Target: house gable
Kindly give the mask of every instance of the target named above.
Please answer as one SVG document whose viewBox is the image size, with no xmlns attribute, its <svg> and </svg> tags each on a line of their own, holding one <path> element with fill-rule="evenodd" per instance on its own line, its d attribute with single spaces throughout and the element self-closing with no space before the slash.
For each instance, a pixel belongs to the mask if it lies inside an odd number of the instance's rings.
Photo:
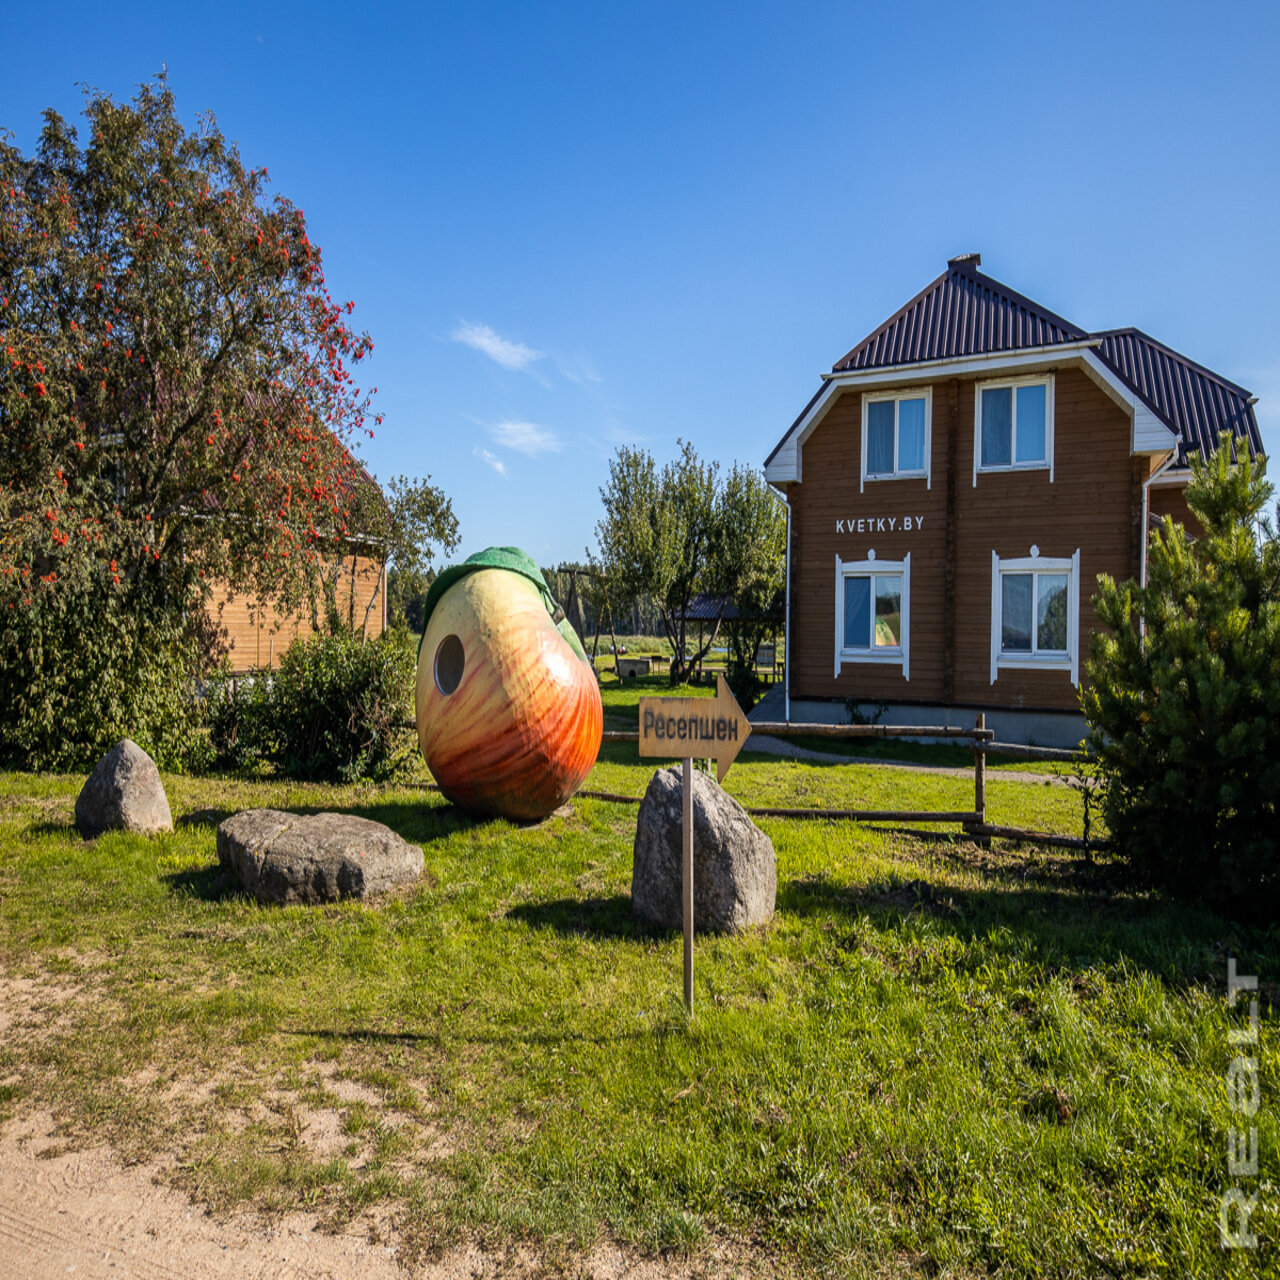
<svg viewBox="0 0 1280 1280">
<path fill-rule="evenodd" d="M 1263 451 L 1250 393 L 1133 328 L 1090 334 L 978 271 L 979 254 L 950 259 L 947 270 L 837 362 L 823 384 L 766 460 L 766 478 L 778 486 L 802 481 L 801 447 L 845 387 L 868 389 L 900 383 L 970 376 L 997 369 L 1010 373 L 1077 364 L 1130 415 L 1132 454 L 1175 452 L 1174 468 L 1187 468 L 1191 455 L 1208 456 L 1225 430 L 1254 457 Z"/>
</svg>

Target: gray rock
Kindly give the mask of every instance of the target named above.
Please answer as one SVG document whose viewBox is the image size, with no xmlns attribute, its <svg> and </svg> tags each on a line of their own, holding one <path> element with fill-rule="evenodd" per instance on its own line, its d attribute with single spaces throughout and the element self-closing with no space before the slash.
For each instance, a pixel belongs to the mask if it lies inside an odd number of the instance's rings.
<svg viewBox="0 0 1280 1280">
<path fill-rule="evenodd" d="M 424 864 L 423 850 L 377 822 L 336 812 L 305 816 L 268 809 L 241 811 L 224 821 L 217 830 L 217 850 L 220 863 L 237 878 L 246 891 L 263 902 L 315 904 L 349 898 L 365 898 L 419 878 Z"/>
<path fill-rule="evenodd" d="M 693 771 L 694 880 L 694 930 L 734 933 L 772 920 L 776 900 L 776 856 L 771 840 L 753 823 L 743 808 L 705 773 Z M 665 928 L 682 929 L 682 769 L 676 766 L 654 774 L 640 807 L 635 841 L 632 888 L 633 908 L 640 917 Z"/>
<path fill-rule="evenodd" d="M 91 773 L 77 799 L 74 812 L 77 826 L 86 839 L 95 837 L 108 830 L 119 829 L 142 834 L 152 834 L 173 829 L 172 815 L 157 766 L 150 756 L 131 740 L 126 737 L 101 758 Z"/>
</svg>

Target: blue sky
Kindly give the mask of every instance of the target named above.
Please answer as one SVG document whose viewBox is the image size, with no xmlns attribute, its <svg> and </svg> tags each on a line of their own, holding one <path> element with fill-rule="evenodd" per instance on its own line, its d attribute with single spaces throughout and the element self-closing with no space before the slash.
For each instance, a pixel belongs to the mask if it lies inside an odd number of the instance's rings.
<svg viewBox="0 0 1280 1280">
<path fill-rule="evenodd" d="M 211 110 L 248 165 L 268 165 L 273 185 L 305 210 L 335 297 L 350 298 L 376 345 L 369 375 L 386 421 L 364 453 L 375 474 L 428 474 L 453 497 L 464 555 L 497 542 L 523 546 L 545 564 L 580 557 L 593 540 L 609 460 L 619 443 L 638 444 L 665 461 L 683 436 L 706 458 L 760 465 L 836 359 L 943 269 L 948 256 L 977 249 L 986 272 L 1088 329 L 1134 325 L 1256 393 L 1268 452 L 1280 455 L 1280 78 L 1274 74 L 1280 11 L 1274 4 L 942 5 L 699 3 L 453 3 L 442 5 L 76 5 L 10 7 L 0 99 L 0 125 L 32 150 L 46 106 L 78 117 L 82 81 L 124 99 L 165 64 L 184 119 Z"/>
</svg>

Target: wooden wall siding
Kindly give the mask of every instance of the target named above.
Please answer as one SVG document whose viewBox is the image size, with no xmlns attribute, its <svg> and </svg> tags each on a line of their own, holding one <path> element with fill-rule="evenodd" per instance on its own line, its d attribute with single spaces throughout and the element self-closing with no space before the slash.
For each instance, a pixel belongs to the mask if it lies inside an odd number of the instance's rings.
<svg viewBox="0 0 1280 1280">
<path fill-rule="evenodd" d="M 236 673 L 279 666 L 281 657 L 295 639 L 305 639 L 316 632 L 308 611 L 289 617 L 281 616 L 273 607 L 257 605 L 250 598 L 233 596 L 223 587 L 215 586 L 209 605 L 210 615 L 226 629 L 232 667 Z M 355 622 L 359 629 L 376 587 L 378 597 L 369 613 L 367 636 L 372 639 L 383 632 L 383 592 L 385 588 L 380 563 L 374 558 L 357 557 L 355 583 Z M 345 618 L 351 601 L 353 579 L 349 571 L 339 578 L 337 597 L 340 615 Z"/>
<path fill-rule="evenodd" d="M 973 485 L 975 384 L 972 379 L 933 386 L 932 485 L 920 479 L 868 482 L 859 494 L 861 394 L 846 392 L 803 446 L 803 483 L 793 489 L 792 603 L 792 696 L 1076 709 L 1079 695 L 1068 672 L 1002 669 L 994 686 L 990 680 L 991 556 L 1025 557 L 1034 543 L 1045 558 L 1066 558 L 1081 549 L 1080 673 L 1083 681 L 1089 633 L 1097 624 L 1091 601 L 1099 572 L 1125 579 L 1138 573 L 1132 526 L 1137 478 L 1129 453 L 1130 424 L 1127 416 L 1079 370 L 1064 370 L 1055 376 L 1054 481 L 1047 470 L 981 474 Z M 899 560 L 911 552 L 910 680 L 895 667 L 847 663 L 835 678 L 835 558 L 861 561 L 872 548 L 878 559 Z M 835 531 L 837 519 L 898 516 L 896 530 L 861 534 Z M 902 515 L 923 516 L 923 528 L 901 532 Z"/>
<path fill-rule="evenodd" d="M 1190 535 L 1197 538 L 1203 535 L 1203 528 L 1198 520 L 1191 512 L 1186 500 L 1184 487 L 1152 487 L 1149 492 L 1149 510 L 1158 517 L 1169 516 L 1183 525 Z"/>
</svg>

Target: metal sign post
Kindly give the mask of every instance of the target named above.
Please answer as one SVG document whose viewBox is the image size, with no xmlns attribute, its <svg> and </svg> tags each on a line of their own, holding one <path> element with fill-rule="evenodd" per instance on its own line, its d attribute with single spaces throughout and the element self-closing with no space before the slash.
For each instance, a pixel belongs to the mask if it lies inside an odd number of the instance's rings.
<svg viewBox="0 0 1280 1280">
<path fill-rule="evenodd" d="M 750 731 L 750 725 L 722 675 L 718 675 L 716 698 L 641 698 L 639 704 L 639 754 L 641 758 L 682 758 L 682 893 L 684 948 L 684 1003 L 691 1016 L 693 1004 L 693 943 L 694 921 L 692 756 L 717 760 L 717 780 L 722 783 Z"/>
<path fill-rule="evenodd" d="M 693 941 L 694 925 L 692 763 L 691 756 L 683 759 L 682 813 L 682 888 L 683 910 L 683 984 L 684 998 L 687 1014 L 692 1017 L 693 1007 Z"/>
</svg>

